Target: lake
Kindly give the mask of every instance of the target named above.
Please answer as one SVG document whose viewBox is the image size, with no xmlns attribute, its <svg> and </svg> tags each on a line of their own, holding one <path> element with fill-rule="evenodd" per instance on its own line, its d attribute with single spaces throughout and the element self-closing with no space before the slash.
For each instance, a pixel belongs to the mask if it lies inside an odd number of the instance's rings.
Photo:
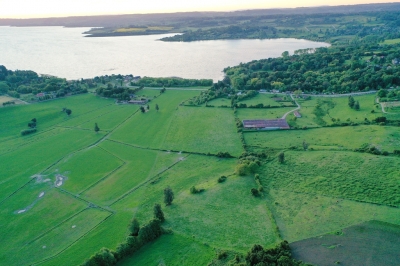
<svg viewBox="0 0 400 266">
<path fill-rule="evenodd" d="M 118 37 L 86 38 L 81 34 L 90 28 L 36 27 L 0 27 L 0 65 L 4 65 L 9 69 L 32 70 L 41 74 L 49 74 L 69 79 L 90 78 L 101 75 L 120 74 L 132 74 L 136 76 L 167 77 L 175 76 L 186 78 L 210 78 L 216 80 L 223 78 L 222 70 L 226 67 L 254 60 L 280 56 L 284 51 L 288 51 L 292 54 L 297 49 L 325 47 L 330 44 L 294 39 L 244 40 L 229 40 L 186 42 L 163 42 L 157 40 L 172 34 L 160 35 Z"/>
</svg>

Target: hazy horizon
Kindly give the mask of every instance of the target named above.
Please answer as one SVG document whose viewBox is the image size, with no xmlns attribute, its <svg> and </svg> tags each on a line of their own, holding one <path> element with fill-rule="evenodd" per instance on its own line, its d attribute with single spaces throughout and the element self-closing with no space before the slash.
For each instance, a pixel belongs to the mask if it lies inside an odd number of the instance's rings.
<svg viewBox="0 0 400 266">
<path fill-rule="evenodd" d="M 336 1 L 304 0 L 300 6 L 298 1 L 288 0 L 283 0 L 278 2 L 269 0 L 249 0 L 244 3 L 240 0 L 204 0 L 198 3 L 192 3 L 181 0 L 171 1 L 149 0 L 144 3 L 136 3 L 126 0 L 88 0 L 82 5 L 82 1 L 74 0 L 67 1 L 57 0 L 38 0 L 34 1 L 24 0 L 0 0 L 0 18 L 5 19 L 20 19 L 35 18 L 58 17 L 83 16 L 106 15 L 139 14 L 164 13 L 189 12 L 216 12 L 225 11 L 227 12 L 240 10 L 261 9 L 286 8 L 351 5 L 363 4 L 398 3 L 399 1 L 374 0 L 370 1 L 360 0 L 342 0 Z"/>
</svg>

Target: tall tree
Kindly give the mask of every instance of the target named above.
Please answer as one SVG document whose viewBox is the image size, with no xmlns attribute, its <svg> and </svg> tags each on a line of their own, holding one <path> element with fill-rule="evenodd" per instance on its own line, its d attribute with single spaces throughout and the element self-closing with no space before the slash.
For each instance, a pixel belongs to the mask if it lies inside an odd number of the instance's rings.
<svg viewBox="0 0 400 266">
<path fill-rule="evenodd" d="M 155 204 L 154 207 L 154 218 L 160 220 L 162 223 L 165 219 L 164 214 L 161 208 L 161 205 L 159 204 Z"/>
<path fill-rule="evenodd" d="M 164 189 L 164 202 L 166 205 L 167 206 L 171 205 L 174 198 L 174 194 L 171 188 L 169 187 L 168 187 Z"/>
<path fill-rule="evenodd" d="M 355 102 L 354 98 L 350 95 L 348 98 L 348 104 L 350 108 L 354 108 Z"/>
<path fill-rule="evenodd" d="M 354 105 L 354 109 L 356 110 L 360 110 L 360 106 L 359 101 L 356 101 Z"/>
<path fill-rule="evenodd" d="M 157 111 L 158 112 L 159 111 L 159 107 L 157 103 L 155 107 L 155 108 Z"/>
<path fill-rule="evenodd" d="M 71 109 L 65 109 L 66 114 L 69 116 L 71 115 L 72 111 Z"/>
<path fill-rule="evenodd" d="M 94 131 L 97 133 L 100 131 L 100 128 L 99 128 L 97 123 L 95 123 Z"/>
<path fill-rule="evenodd" d="M 279 163 L 282 163 L 280 164 L 284 163 L 285 157 L 283 152 L 281 152 L 280 154 L 279 152 L 278 159 Z"/>
<path fill-rule="evenodd" d="M 130 223 L 128 228 L 130 233 L 129 232 L 130 236 L 138 236 L 139 231 L 140 229 L 140 225 L 137 219 L 135 218 L 133 218 Z"/>
<path fill-rule="evenodd" d="M 146 111 L 144 107 L 142 106 L 141 105 L 140 109 L 142 113 L 145 113 Z"/>
</svg>

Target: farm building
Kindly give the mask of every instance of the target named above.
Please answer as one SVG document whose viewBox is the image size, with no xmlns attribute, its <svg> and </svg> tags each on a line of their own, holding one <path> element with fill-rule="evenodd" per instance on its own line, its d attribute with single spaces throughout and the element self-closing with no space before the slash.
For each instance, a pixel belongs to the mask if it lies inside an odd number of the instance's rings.
<svg viewBox="0 0 400 266">
<path fill-rule="evenodd" d="M 131 104 L 135 104 L 142 105 L 147 103 L 149 101 L 145 100 L 131 100 L 127 103 Z"/>
<path fill-rule="evenodd" d="M 291 129 L 290 128 L 290 127 L 286 121 L 285 119 L 274 119 L 270 120 L 243 120 L 243 126 L 245 129 L 249 129 L 268 130 Z"/>
<path fill-rule="evenodd" d="M 297 111 L 296 112 L 295 110 L 294 115 L 296 118 L 301 118 L 302 117 L 300 113 Z"/>
</svg>

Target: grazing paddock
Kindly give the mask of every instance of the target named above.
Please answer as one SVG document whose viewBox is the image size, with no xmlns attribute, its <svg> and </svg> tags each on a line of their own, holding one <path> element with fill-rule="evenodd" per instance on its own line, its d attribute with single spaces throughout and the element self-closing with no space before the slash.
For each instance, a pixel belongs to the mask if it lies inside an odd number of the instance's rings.
<svg viewBox="0 0 400 266">
<path fill-rule="evenodd" d="M 308 149 L 321 150 L 352 150 L 360 147 L 365 143 L 376 146 L 384 151 L 392 152 L 400 146 L 400 131 L 395 127 L 391 127 L 383 126 L 372 125 L 368 126 L 358 126 L 323 128 L 310 129 L 306 130 L 293 130 L 282 132 L 278 131 L 258 132 L 244 132 L 245 143 L 252 147 L 259 148 L 288 149 L 292 147 L 299 149 L 303 149 L 304 140 L 308 145 Z"/>
<path fill-rule="evenodd" d="M 374 103 L 374 96 L 357 96 L 362 110 L 356 111 L 347 107 L 347 97 L 300 100 L 302 117 L 295 119 L 291 114 L 286 119 L 292 127 L 314 129 L 253 132 L 242 132 L 236 128 L 236 119 L 278 119 L 295 107 L 254 109 L 250 108 L 238 108 L 236 113 L 231 108 L 191 107 L 181 105 L 184 101 L 199 94 L 201 88 L 170 88 L 160 95 L 160 88 L 141 90 L 138 95 L 150 98 L 149 109 L 142 113 L 137 105 L 118 104 L 112 99 L 106 99 L 87 94 L 33 104 L 0 109 L 0 216 L 0 239 L 5 243 L 0 251 L 0 265 L 80 265 L 103 247 L 113 250 L 127 238 L 129 221 L 134 217 L 143 225 L 153 218 L 153 204 L 160 203 L 166 219 L 162 226 L 172 232 L 146 245 L 132 256 L 122 261 L 119 265 L 205 265 L 215 259 L 215 253 L 222 249 L 244 255 L 256 243 L 270 248 L 282 240 L 299 241 L 312 255 L 304 259 L 324 263 L 316 254 L 326 254 L 326 261 L 336 260 L 355 265 L 347 256 L 353 252 L 351 238 L 358 239 L 374 236 L 388 241 L 379 245 L 391 252 L 390 243 L 397 245 L 386 233 L 374 234 L 390 227 L 362 224 L 366 230 L 341 229 L 373 219 L 400 225 L 399 194 L 400 159 L 393 152 L 400 147 L 399 127 L 370 125 L 339 127 L 322 127 L 333 123 L 332 117 L 344 121 L 357 122 L 383 115 Z M 330 233 L 343 232 L 343 247 L 332 242 L 315 245 L 312 238 Z M 245 176 L 235 175 L 237 165 L 248 160 L 255 160 L 254 174 Z M 390 152 L 389 156 L 379 156 L 353 151 L 366 143 L 384 151 Z M 37 132 L 22 137 L 20 131 L 27 128 L 32 118 L 37 118 Z M 175 192 L 172 206 L 165 206 L 163 199 L 166 186 Z M 267 104 L 271 96 L 259 95 L 243 102 Z M 236 157 L 228 159 L 212 156 L 219 152 L 227 152 Z M 226 105 L 224 98 L 208 102 L 215 106 Z M 294 243 L 295 256 L 302 259 L 301 249 Z M 240 155 L 244 152 L 263 151 L 266 157 L 253 153 Z M 190 193 L 193 187 L 205 190 L 196 194 Z M 276 158 L 283 150 L 284 156 L 282 164 Z M 72 109 L 71 116 L 62 111 L 63 107 Z M 398 117 L 395 113 L 385 115 L 389 120 Z M 101 130 L 97 133 L 93 130 L 96 122 Z M 365 246 L 360 246 L 361 252 L 366 252 Z M 259 180 L 255 180 L 255 173 L 259 174 Z M 255 189 L 260 196 L 253 196 Z M 242 146 L 242 135 L 246 146 Z"/>
<path fill-rule="evenodd" d="M 400 158 L 396 157 L 377 156 L 369 154 L 349 152 L 325 151 L 291 152 L 285 152 L 285 162 L 281 165 L 276 159 L 265 168 L 265 176 L 264 183 L 276 189 L 283 189 L 294 192 L 305 193 L 311 193 L 317 195 L 335 197 L 365 202 L 398 207 L 400 204 L 400 184 L 399 180 L 400 172 Z"/>
<path fill-rule="evenodd" d="M 359 224 L 344 229 L 338 234 L 329 234 L 293 243 L 290 246 L 295 258 L 301 260 L 317 265 L 335 265 L 333 264 L 358 266 L 371 265 L 398 265 L 399 261 L 399 255 L 398 248 L 400 245 L 400 226 L 376 221 L 371 221 Z"/>
<path fill-rule="evenodd" d="M 400 210 L 397 208 L 390 207 L 358 202 L 341 198 L 329 197 L 321 196 L 314 193 L 304 193 L 294 192 L 284 189 L 277 189 L 271 188 L 268 195 L 267 204 L 274 216 L 282 238 L 292 242 L 312 237 L 331 232 L 335 232 L 346 227 L 374 219 L 400 225 Z"/>
</svg>

